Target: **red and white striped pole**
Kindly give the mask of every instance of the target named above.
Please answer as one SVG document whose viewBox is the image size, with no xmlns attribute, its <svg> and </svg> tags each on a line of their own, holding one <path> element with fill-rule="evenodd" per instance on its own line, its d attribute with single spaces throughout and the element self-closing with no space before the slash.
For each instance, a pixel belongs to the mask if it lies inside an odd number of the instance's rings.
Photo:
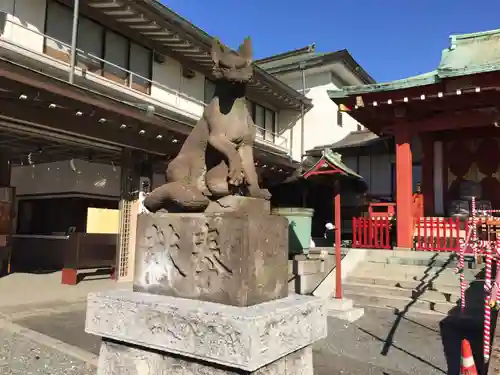
<svg viewBox="0 0 500 375">
<path fill-rule="evenodd" d="M 485 295 L 484 316 L 483 339 L 483 353 L 484 363 L 488 362 L 490 353 L 491 322 L 490 292 L 491 290 L 491 278 L 492 256 L 492 250 L 490 246 L 486 246 L 484 249 L 486 253 L 486 263 L 485 276 L 484 287 Z"/>
<path fill-rule="evenodd" d="M 475 197 L 472 197 L 471 202 L 471 206 L 472 216 L 471 214 L 472 219 L 471 238 L 471 246 L 474 252 L 475 254 L 477 250 L 477 222 L 476 213 L 477 215 L 476 208 L 476 204 Z"/>
<path fill-rule="evenodd" d="M 494 248 L 495 252 L 494 251 L 496 262 L 496 274 L 494 282 L 492 284 L 492 289 L 490 295 L 490 299 L 489 304 L 490 308 L 494 308 L 498 309 L 498 303 L 500 295 L 500 261 L 499 263 L 500 257 L 500 235 L 497 235 Z"/>
<path fill-rule="evenodd" d="M 457 266 L 456 273 L 459 273 L 460 279 L 460 284 L 461 306 L 461 312 L 464 313 L 465 309 L 466 300 L 465 299 L 465 292 L 467 287 L 465 279 L 464 268 L 465 270 L 465 264 L 464 260 L 465 256 L 465 250 L 469 243 L 470 237 L 470 232 L 469 230 L 465 240 L 460 239 L 459 257 L 459 261 Z"/>
</svg>

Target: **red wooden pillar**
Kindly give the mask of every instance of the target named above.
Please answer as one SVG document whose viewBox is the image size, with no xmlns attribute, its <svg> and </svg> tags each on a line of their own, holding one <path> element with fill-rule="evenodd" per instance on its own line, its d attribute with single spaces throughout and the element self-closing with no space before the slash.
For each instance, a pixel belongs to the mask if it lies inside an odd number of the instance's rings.
<svg viewBox="0 0 500 375">
<path fill-rule="evenodd" d="M 342 262 L 341 253 L 341 200 L 340 189 L 337 182 L 335 192 L 335 211 L 334 215 L 335 221 L 335 244 L 336 266 L 336 285 L 335 296 L 338 300 L 342 298 L 342 281 L 341 260 Z"/>
<path fill-rule="evenodd" d="M 434 139 L 430 133 L 421 133 L 420 136 L 422 147 L 422 177 L 421 186 L 424 199 L 424 212 L 425 216 L 434 216 L 434 177 Z"/>
<path fill-rule="evenodd" d="M 413 227 L 412 208 L 412 166 L 411 137 L 409 124 L 402 123 L 395 126 L 396 160 L 396 189 L 397 229 L 397 247 L 410 249 L 412 246 L 412 231 Z"/>
</svg>

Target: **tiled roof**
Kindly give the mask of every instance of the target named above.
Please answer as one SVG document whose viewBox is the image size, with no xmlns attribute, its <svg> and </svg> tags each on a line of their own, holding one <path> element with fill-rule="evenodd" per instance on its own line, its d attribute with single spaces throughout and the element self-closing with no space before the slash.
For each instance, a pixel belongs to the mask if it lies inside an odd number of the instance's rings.
<svg viewBox="0 0 500 375">
<path fill-rule="evenodd" d="M 321 156 L 319 159 L 308 171 L 312 170 L 317 168 L 318 164 L 323 164 L 327 165 L 325 161 L 331 164 L 339 169 L 345 173 L 349 177 L 353 177 L 361 180 L 364 178 L 358 174 L 353 170 L 343 163 L 341 154 L 334 152 L 328 148 L 324 148 Z M 308 172 L 306 171 L 303 175 L 304 175 Z"/>
<path fill-rule="evenodd" d="M 441 61 L 435 71 L 391 82 L 345 87 L 339 90 L 328 90 L 329 96 L 333 99 L 368 93 L 397 90 L 434 84 L 445 78 L 461 76 L 494 71 L 500 70 L 500 29 L 469 34 L 454 35 L 450 37 L 450 47 L 443 50 Z"/>
<path fill-rule="evenodd" d="M 355 147 L 362 147 L 385 139 L 389 137 L 380 137 L 374 133 L 368 130 L 363 130 L 361 131 L 355 131 L 350 133 L 345 137 L 339 141 L 329 145 L 318 146 L 306 152 L 306 154 L 311 155 L 317 155 L 321 153 L 325 148 L 335 151 Z"/>
</svg>

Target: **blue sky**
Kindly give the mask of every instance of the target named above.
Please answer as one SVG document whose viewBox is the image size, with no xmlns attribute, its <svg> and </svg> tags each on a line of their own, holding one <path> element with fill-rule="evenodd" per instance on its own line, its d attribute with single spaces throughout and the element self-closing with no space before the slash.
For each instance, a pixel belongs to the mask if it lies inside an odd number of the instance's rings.
<svg viewBox="0 0 500 375">
<path fill-rule="evenodd" d="M 474 32 L 500 28 L 500 0 L 398 0 L 306 0 L 162 0 L 167 6 L 210 34 L 218 37 L 231 47 L 236 47 L 247 34 L 253 38 L 255 58 L 259 58 L 316 43 L 316 51 L 327 52 L 347 48 L 362 67 L 379 82 L 397 79 L 433 70 L 439 62 L 442 49 L 448 47 L 450 34 Z"/>
</svg>

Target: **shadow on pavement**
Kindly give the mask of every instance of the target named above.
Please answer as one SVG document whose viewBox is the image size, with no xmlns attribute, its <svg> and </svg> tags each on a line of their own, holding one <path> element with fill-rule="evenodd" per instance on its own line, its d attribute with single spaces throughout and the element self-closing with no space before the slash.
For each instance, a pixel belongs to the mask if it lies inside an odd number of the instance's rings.
<svg viewBox="0 0 500 375">
<path fill-rule="evenodd" d="M 469 340 L 473 354 L 476 367 L 480 375 L 486 375 L 488 366 L 484 364 L 483 357 L 483 334 L 484 312 L 484 301 L 485 297 L 484 288 L 484 269 L 476 276 L 476 280 L 470 283 L 469 287 L 466 291 L 465 299 L 466 303 L 465 312 L 461 313 L 458 306 L 450 311 L 449 315 L 440 322 L 440 326 L 443 348 L 448 366 L 448 375 L 452 375 L 459 374 L 461 353 L 461 342 L 464 338 Z M 498 312 L 492 309 L 491 322 L 492 342 L 494 331 L 495 333 Z"/>
<path fill-rule="evenodd" d="M 75 346 L 90 353 L 98 355 L 100 347 L 101 341 L 100 337 L 88 334 L 84 331 L 85 327 L 85 321 L 86 309 L 78 309 L 78 310 L 62 313 L 46 315 L 37 315 L 19 320 L 14 320 L 15 323 L 61 341 L 67 344 Z"/>
</svg>

